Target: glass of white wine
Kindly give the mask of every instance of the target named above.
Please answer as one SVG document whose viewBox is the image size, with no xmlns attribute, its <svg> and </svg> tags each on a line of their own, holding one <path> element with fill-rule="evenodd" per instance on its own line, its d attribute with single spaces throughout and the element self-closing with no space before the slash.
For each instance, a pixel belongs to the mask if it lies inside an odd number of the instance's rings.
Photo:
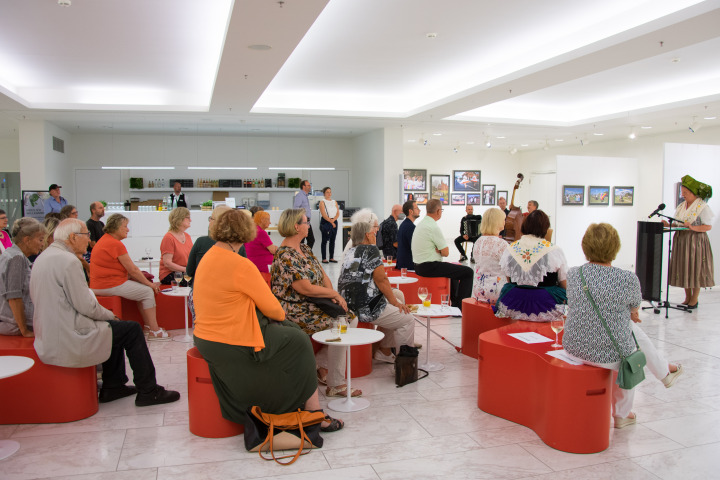
<svg viewBox="0 0 720 480">
<path fill-rule="evenodd" d="M 183 278 L 189 285 L 189 283 L 192 278 L 187 272 L 183 272 Z"/>
<path fill-rule="evenodd" d="M 558 335 L 562 330 L 563 332 L 565 320 L 567 316 L 567 305 L 562 305 L 561 310 L 562 314 L 552 318 L 550 326 L 554 333 L 555 331 L 555 343 L 550 346 L 556 348 L 561 348 L 562 346 L 558 339 Z"/>
<path fill-rule="evenodd" d="M 423 304 L 428 295 L 428 291 L 427 287 L 420 287 L 419 286 L 417 295 L 421 301 L 421 304 Z"/>
<path fill-rule="evenodd" d="M 174 279 L 178 286 L 180 286 L 183 276 L 183 272 L 178 271 L 174 271 L 173 274 Z"/>
</svg>

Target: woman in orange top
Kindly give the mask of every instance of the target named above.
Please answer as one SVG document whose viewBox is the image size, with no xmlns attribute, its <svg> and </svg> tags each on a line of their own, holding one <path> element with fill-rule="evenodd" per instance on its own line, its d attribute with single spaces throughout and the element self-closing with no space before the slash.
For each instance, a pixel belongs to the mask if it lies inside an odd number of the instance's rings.
<svg viewBox="0 0 720 480">
<path fill-rule="evenodd" d="M 192 241 L 191 236 L 185 232 L 191 225 L 190 211 L 184 207 L 178 207 L 170 212 L 169 217 L 170 228 L 163 238 L 160 245 L 161 257 L 159 276 L 161 284 L 166 285 L 170 285 L 172 281 L 174 272 L 184 272 L 187 264 L 190 251 L 192 247 Z M 184 279 L 181 286 L 187 286 L 187 282 Z"/>
<path fill-rule="evenodd" d="M 107 296 L 118 296 L 137 301 L 146 328 L 150 330 L 148 340 L 170 340 L 168 333 L 157 324 L 156 315 L 155 293 L 159 291 L 159 285 L 149 281 L 132 261 L 122 241 L 127 237 L 129 230 L 128 225 L 129 219 L 121 214 L 117 213 L 109 217 L 103 230 L 105 233 L 96 244 L 93 250 L 90 268 L 90 287 L 96 295 Z"/>
<path fill-rule="evenodd" d="M 194 335 L 195 344 L 207 362 L 224 418 L 243 424 L 247 409 L 257 404 L 266 413 L 281 414 L 301 409 L 320 410 L 313 348 L 307 335 L 294 323 L 286 320 L 284 311 L 252 262 L 236 254 L 242 244 L 252 240 L 256 233 L 252 220 L 239 211 L 233 210 L 224 214 L 212 224 L 210 234 L 217 242 L 206 252 L 194 275 L 194 301 L 196 316 Z M 333 431 L 341 429 L 344 423 L 328 416 L 322 426 L 323 431 Z"/>
</svg>

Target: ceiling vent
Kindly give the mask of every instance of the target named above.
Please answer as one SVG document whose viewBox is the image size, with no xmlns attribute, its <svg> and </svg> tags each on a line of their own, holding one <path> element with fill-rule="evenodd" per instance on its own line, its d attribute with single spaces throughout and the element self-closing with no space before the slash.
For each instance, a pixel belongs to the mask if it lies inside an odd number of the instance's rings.
<svg viewBox="0 0 720 480">
<path fill-rule="evenodd" d="M 53 144 L 53 150 L 58 152 L 61 153 L 65 153 L 64 150 L 64 140 L 61 139 L 53 136 L 52 138 Z"/>
</svg>

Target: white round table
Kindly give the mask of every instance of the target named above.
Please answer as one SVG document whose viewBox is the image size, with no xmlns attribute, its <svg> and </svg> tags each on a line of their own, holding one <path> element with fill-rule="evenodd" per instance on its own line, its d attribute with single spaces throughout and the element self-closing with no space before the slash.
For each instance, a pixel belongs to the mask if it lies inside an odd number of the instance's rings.
<svg viewBox="0 0 720 480">
<path fill-rule="evenodd" d="M 188 305 L 187 300 L 190 293 L 191 289 L 190 287 L 179 287 L 174 290 L 170 289 L 162 290 L 161 293 L 169 296 L 180 297 L 184 298 L 185 329 L 185 335 L 178 335 L 173 337 L 171 340 L 185 343 L 189 343 L 193 342 L 193 337 L 189 334 L 188 311 Z"/>
<path fill-rule="evenodd" d="M 384 334 L 377 330 L 362 328 L 349 328 L 345 334 L 334 333 L 330 330 L 326 330 L 313 334 L 312 337 L 316 342 L 330 346 L 340 346 L 345 347 L 347 360 L 347 379 L 346 398 L 332 400 L 328 403 L 328 407 L 334 411 L 343 412 L 352 412 L 362 410 L 368 407 L 370 404 L 369 400 L 362 398 L 352 398 L 351 375 L 351 359 L 350 346 L 371 344 L 379 341 L 384 338 Z M 338 342 L 327 342 L 326 339 L 331 338 L 337 338 L 339 336 L 342 340 Z"/>
<path fill-rule="evenodd" d="M 433 304 L 429 307 L 425 307 L 420 304 L 416 313 L 413 314 L 416 316 L 423 316 L 426 320 L 427 339 L 426 348 L 426 359 L 424 364 L 417 366 L 420 368 L 429 372 L 432 371 L 438 371 L 444 369 L 444 365 L 441 363 L 435 363 L 430 361 L 430 335 L 431 331 L 430 326 L 430 319 L 435 318 L 446 317 L 450 314 L 441 310 L 442 306 L 441 305 Z"/>
<path fill-rule="evenodd" d="M 32 358 L 20 356 L 0 356 L 0 379 L 6 378 L 20 374 L 28 370 L 34 365 L 34 361 Z M 21 445 L 16 441 L 12 440 L 0 440 L 0 460 L 3 460 L 9 457 L 18 451 Z"/>
<path fill-rule="evenodd" d="M 391 284 L 395 284 L 398 288 L 400 284 L 410 284 L 418 282 L 418 278 L 414 277 L 390 276 L 392 277 L 388 277 L 388 281 L 389 280 Z"/>
<path fill-rule="evenodd" d="M 135 265 L 140 264 L 148 267 L 148 271 L 152 276 L 152 270 L 153 264 L 157 264 L 159 268 L 160 260 L 161 259 L 155 259 L 149 258 L 151 259 L 142 259 L 136 260 L 134 261 Z"/>
</svg>

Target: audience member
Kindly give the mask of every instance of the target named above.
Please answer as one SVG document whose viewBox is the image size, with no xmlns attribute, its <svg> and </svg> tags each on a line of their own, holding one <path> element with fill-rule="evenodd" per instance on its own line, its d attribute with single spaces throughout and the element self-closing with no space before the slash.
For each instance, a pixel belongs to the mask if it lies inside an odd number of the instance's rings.
<svg viewBox="0 0 720 480">
<path fill-rule="evenodd" d="M 0 209 L 0 254 L 12 246 L 12 242 L 10 234 L 7 232 L 8 222 L 8 216 L 4 210 Z"/>
<path fill-rule="evenodd" d="M 303 243 L 307 243 L 311 250 L 315 244 L 315 239 L 312 228 L 310 224 L 311 214 L 311 208 L 309 202 L 309 195 L 312 187 L 308 180 L 302 180 L 300 184 L 301 191 L 297 192 L 293 200 L 293 209 L 303 208 L 305 211 L 308 223 L 308 230 L 307 234 L 303 240 Z"/>
<path fill-rule="evenodd" d="M 90 204 L 90 209 L 91 217 L 86 221 L 86 225 L 90 233 L 89 251 L 91 251 L 94 246 L 100 239 L 103 236 L 105 224 L 100 220 L 105 214 L 105 209 L 102 202 L 97 201 Z"/>
<path fill-rule="evenodd" d="M 460 236 L 455 238 L 454 243 L 461 256 L 459 260 L 460 262 L 464 262 L 468 260 L 464 246 L 464 242 L 470 242 L 474 245 L 480 235 L 477 231 L 473 229 L 473 226 L 478 227 L 482 219 L 482 215 L 474 215 L 474 207 L 471 205 L 466 205 L 466 215 L 461 219 L 460 226 Z M 475 263 L 475 260 L 471 254 L 471 263 Z"/>
<path fill-rule="evenodd" d="M 184 207 L 178 207 L 171 211 L 168 217 L 170 225 L 169 230 L 162 239 L 160 247 L 161 253 L 161 259 L 159 271 L 159 276 L 161 284 L 168 285 L 172 283 L 174 272 L 183 272 L 185 271 L 190 251 L 192 247 L 192 240 L 190 236 L 186 231 L 191 225 L 190 211 Z M 187 286 L 187 282 L 182 279 L 181 286 Z"/>
<path fill-rule="evenodd" d="M 398 204 L 392 206 L 391 215 L 385 219 L 380 225 L 378 235 L 381 238 L 378 244 L 384 256 L 390 256 L 396 259 L 397 255 L 398 242 L 397 238 L 398 234 L 398 226 L 397 222 L 403 213 L 402 206 Z"/>
<path fill-rule="evenodd" d="M 60 213 L 61 209 L 67 204 L 67 200 L 59 194 L 62 192 L 60 190 L 62 187 L 54 183 L 49 186 L 48 190 L 50 197 L 43 202 L 45 216 L 49 213 Z"/>
<path fill-rule="evenodd" d="M 409 270 L 415 270 L 415 267 L 411 245 L 414 232 L 416 227 L 414 223 L 416 219 L 420 216 L 420 210 L 415 200 L 409 200 L 403 204 L 402 208 L 406 218 L 400 225 L 398 229 L 397 242 L 397 250 L 396 269 L 406 268 Z"/>
<path fill-rule="evenodd" d="M 275 246 L 266 231 L 270 224 L 270 213 L 263 211 L 255 213 L 253 219 L 256 229 L 256 235 L 254 239 L 244 245 L 247 258 L 257 267 L 260 272 L 269 272 L 268 267 L 273 261 L 274 254 L 277 250 L 277 246 Z"/>
<path fill-rule="evenodd" d="M 495 304 L 506 281 L 507 277 L 503 274 L 500 264 L 501 257 L 508 248 L 508 243 L 499 236 L 504 227 L 506 218 L 504 212 L 498 208 L 489 208 L 485 213 L 480 225 L 480 231 L 481 235 L 475 243 L 472 256 L 475 261 L 475 271 L 473 287 L 473 297 L 481 302 Z"/>
<path fill-rule="evenodd" d="M 60 215 L 64 218 L 62 219 L 69 218 L 78 218 L 79 213 L 78 212 L 77 208 L 73 205 L 68 204 L 64 206 L 63 206 L 60 211 Z"/>
<path fill-rule="evenodd" d="M 523 213 L 523 216 L 526 217 L 531 213 L 539 208 L 539 204 L 538 202 L 534 200 L 529 200 L 527 206 L 527 212 Z"/>
<path fill-rule="evenodd" d="M 254 218 L 254 217 L 257 212 L 263 211 L 265 210 L 261 207 L 256 205 L 251 207 L 250 207 L 249 211 L 250 211 L 252 217 Z"/>
</svg>

